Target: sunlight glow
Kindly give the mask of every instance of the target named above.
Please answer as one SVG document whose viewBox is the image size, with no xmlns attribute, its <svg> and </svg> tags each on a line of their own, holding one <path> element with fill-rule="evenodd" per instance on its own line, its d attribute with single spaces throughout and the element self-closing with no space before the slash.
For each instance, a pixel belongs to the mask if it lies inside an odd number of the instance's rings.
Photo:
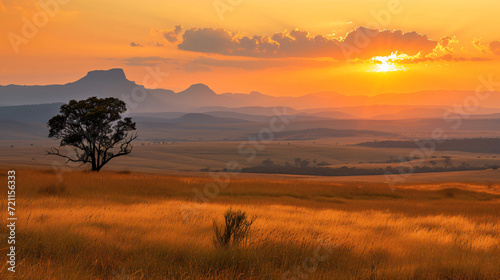
<svg viewBox="0 0 500 280">
<path fill-rule="evenodd" d="M 408 58 L 408 55 L 404 54 L 402 54 L 398 55 L 397 52 L 393 52 L 395 53 L 391 53 L 391 55 L 387 56 L 377 56 L 372 58 L 372 63 L 377 63 L 376 67 L 375 72 L 388 72 L 401 71 L 405 71 L 408 69 L 401 65 L 398 65 L 396 61 Z"/>
</svg>

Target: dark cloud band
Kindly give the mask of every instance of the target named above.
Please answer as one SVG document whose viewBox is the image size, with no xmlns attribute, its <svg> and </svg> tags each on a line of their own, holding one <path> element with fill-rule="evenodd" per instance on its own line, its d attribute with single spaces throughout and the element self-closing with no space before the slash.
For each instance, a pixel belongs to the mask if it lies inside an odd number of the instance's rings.
<svg viewBox="0 0 500 280">
<path fill-rule="evenodd" d="M 287 32 L 277 33 L 272 36 L 244 36 L 221 29 L 205 28 L 193 28 L 185 31 L 182 37 L 182 41 L 177 47 L 182 50 L 206 53 L 213 53 L 231 56 L 262 57 L 268 58 L 291 57 L 306 57 L 310 58 L 321 57 L 328 57 L 340 60 L 360 58 L 364 59 L 376 56 L 388 55 L 396 51 L 410 55 L 430 53 L 437 46 L 438 42 L 427 38 L 427 36 L 416 32 L 409 32 L 405 33 L 400 30 L 382 30 L 360 27 L 348 33 L 343 40 L 330 39 L 321 35 L 310 36 L 308 32 L 297 30 Z"/>
</svg>

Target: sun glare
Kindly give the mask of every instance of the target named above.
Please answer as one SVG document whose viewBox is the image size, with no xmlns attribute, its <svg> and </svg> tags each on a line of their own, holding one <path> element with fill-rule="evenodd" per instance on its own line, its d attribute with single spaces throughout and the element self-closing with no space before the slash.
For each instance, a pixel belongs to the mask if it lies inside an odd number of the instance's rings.
<svg viewBox="0 0 500 280">
<path fill-rule="evenodd" d="M 398 65 L 395 61 L 399 60 L 401 55 L 399 55 L 395 52 L 388 56 L 377 56 L 372 58 L 372 62 L 377 64 L 375 70 L 373 71 L 378 72 L 388 72 L 401 71 L 405 71 L 406 69 L 403 65 Z"/>
</svg>

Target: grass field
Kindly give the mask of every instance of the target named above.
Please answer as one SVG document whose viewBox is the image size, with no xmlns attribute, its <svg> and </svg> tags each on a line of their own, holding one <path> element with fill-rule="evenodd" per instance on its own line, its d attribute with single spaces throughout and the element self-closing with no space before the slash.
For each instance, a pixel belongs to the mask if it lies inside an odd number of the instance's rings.
<svg viewBox="0 0 500 280">
<path fill-rule="evenodd" d="M 256 147 L 249 145 L 244 146 L 244 150 L 241 154 L 238 146 L 242 143 L 238 141 L 218 142 L 182 142 L 163 144 L 155 144 L 148 142 L 139 142 L 135 144 L 133 152 L 129 156 L 116 159 L 104 167 L 104 171 L 135 171 L 156 173 L 169 172 L 199 171 L 204 168 L 211 167 L 215 169 L 224 169 L 228 161 L 238 161 L 241 166 L 256 166 L 268 158 L 279 164 L 283 164 L 287 161 L 293 163 L 295 158 L 299 158 L 329 163 L 331 167 L 336 168 L 344 166 L 370 169 L 391 166 L 397 166 L 401 163 L 386 163 L 391 159 L 396 159 L 400 156 L 408 157 L 415 149 L 375 148 L 351 146 L 351 144 L 370 139 L 349 139 L 305 141 L 281 142 L 277 141 L 262 145 L 264 149 L 255 151 L 256 158 L 252 158 L 248 150 Z M 47 150 L 59 143 L 48 141 L 17 141 L 12 149 L 9 141 L 0 141 L 0 153 L 2 157 L 0 167 L 11 168 L 29 165 L 38 168 L 50 168 L 54 166 L 64 166 L 65 160 L 61 158 L 45 155 Z M 459 166 L 464 162 L 473 166 L 500 165 L 500 154 L 471 153 L 452 151 L 437 151 L 431 154 L 437 158 L 429 158 L 423 163 L 414 163 L 430 166 L 429 161 L 433 160 L 437 162 L 437 166 L 444 166 L 442 156 L 451 156 L 454 165 Z"/>
<path fill-rule="evenodd" d="M 226 187 L 221 180 L 220 192 L 198 199 L 201 203 L 192 202 L 196 191 L 203 193 L 206 183 L 217 182 L 209 176 L 202 174 L 188 176 L 119 172 L 65 172 L 60 178 L 51 170 L 17 169 L 16 173 L 17 187 L 17 271 L 14 275 L 6 270 L 6 264 L 2 264 L 1 279 L 90 279 L 381 279 L 500 279 L 500 180 L 500 171 L 482 171 L 491 178 L 489 183 L 467 182 L 452 174 L 446 182 L 420 183 L 409 181 L 392 191 L 386 184 L 350 181 L 344 177 L 342 181 L 288 176 L 254 176 L 242 175 L 231 178 Z M 230 207 L 243 210 L 256 219 L 247 244 L 229 249 L 216 248 L 212 243 L 212 219 L 221 221 L 223 213 Z M 1 169 L 1 179 L 6 180 L 7 169 Z M 6 221 L 6 211 L 1 210 L 0 220 Z M 2 240 L 2 254 L 6 253 L 6 241 Z M 3 198 L 2 209 L 7 208 Z"/>
</svg>

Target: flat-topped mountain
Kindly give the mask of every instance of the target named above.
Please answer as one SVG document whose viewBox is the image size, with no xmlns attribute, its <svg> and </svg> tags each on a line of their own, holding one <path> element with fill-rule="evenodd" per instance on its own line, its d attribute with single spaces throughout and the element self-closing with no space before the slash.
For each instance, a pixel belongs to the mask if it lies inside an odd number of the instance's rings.
<svg viewBox="0 0 500 280">
<path fill-rule="evenodd" d="M 134 83 L 127 79 L 124 70 L 119 68 L 116 68 L 108 70 L 97 70 L 88 72 L 86 76 L 75 82 L 72 84 L 82 84 L 105 83 Z"/>
</svg>

